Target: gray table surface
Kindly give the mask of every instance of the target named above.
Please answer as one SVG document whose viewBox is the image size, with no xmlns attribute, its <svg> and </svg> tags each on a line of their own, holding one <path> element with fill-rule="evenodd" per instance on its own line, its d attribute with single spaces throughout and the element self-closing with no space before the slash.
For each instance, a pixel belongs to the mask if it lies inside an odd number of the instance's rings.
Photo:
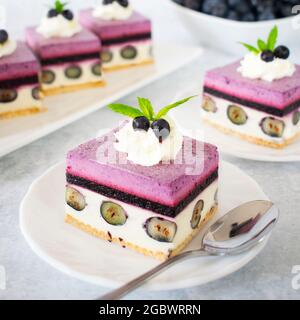
<svg viewBox="0 0 300 320">
<path fill-rule="evenodd" d="M 106 109 L 102 109 L 78 121 L 0 159 L 0 265 L 5 266 L 7 282 L 5 291 L 0 289 L 0 299 L 92 299 L 104 293 L 107 289 L 72 278 L 56 270 L 44 262 L 29 248 L 22 235 L 19 228 L 19 205 L 30 184 L 48 168 L 58 162 L 64 159 L 67 151 L 74 146 L 94 136 L 99 129 L 113 126 L 120 120 L 119 116 Z M 269 197 L 277 204 L 281 211 L 281 218 L 269 242 L 263 252 L 242 269 L 220 280 L 201 286 L 179 290 L 154 292 L 148 292 L 140 290 L 128 296 L 129 299 L 239 299 L 300 299 L 300 290 L 293 289 L 292 284 L 293 277 L 292 270 L 293 266 L 300 265 L 300 211 L 299 201 L 300 187 L 300 163 L 271 163 L 251 161 L 230 157 L 222 157 L 234 164 L 246 172 L 258 182 Z M 217 56 L 210 52 L 206 52 L 197 62 L 186 67 L 161 80 L 127 96 L 122 101 L 129 104 L 134 103 L 137 95 L 151 98 L 156 105 L 161 105 L 169 101 L 181 90 L 198 82 L 200 86 L 202 76 L 204 69 L 229 61 L 230 57 Z"/>
</svg>

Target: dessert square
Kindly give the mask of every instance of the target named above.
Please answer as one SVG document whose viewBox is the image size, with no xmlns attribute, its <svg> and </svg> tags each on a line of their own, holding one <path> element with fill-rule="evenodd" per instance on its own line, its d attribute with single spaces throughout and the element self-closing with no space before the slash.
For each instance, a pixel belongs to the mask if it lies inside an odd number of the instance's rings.
<svg viewBox="0 0 300 320">
<path fill-rule="evenodd" d="M 40 79 L 43 92 L 48 95 L 80 89 L 101 86 L 104 84 L 102 74 L 100 56 L 101 44 L 96 36 L 87 30 L 83 30 L 69 37 L 45 37 L 41 34 L 37 32 L 36 27 L 30 27 L 26 29 L 26 39 L 28 44 L 35 53 L 39 60 L 41 65 L 41 75 Z"/>
<path fill-rule="evenodd" d="M 181 153 L 177 155 L 176 159 L 168 163 L 161 162 L 151 166 L 144 166 L 128 161 L 123 162 L 125 154 L 114 149 L 117 129 L 101 137 L 83 144 L 68 153 L 66 168 L 66 222 L 95 236 L 159 259 L 164 260 L 179 253 L 199 231 L 214 214 L 217 208 L 218 168 L 218 153 L 215 146 L 186 137 L 183 138 L 182 149 L 185 155 L 184 160 L 180 161 Z M 198 169 L 197 152 L 201 154 L 200 166 Z M 113 154 L 109 155 L 111 150 L 116 150 Z"/>
<path fill-rule="evenodd" d="M 115 19 L 107 20 L 93 15 L 93 9 L 85 9 L 80 12 L 80 21 L 83 26 L 96 34 L 101 41 L 102 45 L 101 57 L 104 70 L 118 69 L 125 67 L 153 62 L 151 31 L 151 21 L 139 13 L 135 11 L 132 14 L 128 19 L 124 20 Z"/>
<path fill-rule="evenodd" d="M 38 78 L 39 64 L 33 53 L 31 51 L 24 42 L 17 42 L 15 49 L 11 54 L 0 57 L 0 119 L 8 118 L 16 116 L 31 114 L 42 110 L 42 103 Z M 5 44 L 0 44 L 0 52 L 3 47 L 4 49 Z"/>
<path fill-rule="evenodd" d="M 275 47 L 278 29 L 274 26 L 268 38 L 271 44 L 262 42 L 261 46 L 268 49 L 262 50 L 246 44 L 245 45 L 251 51 L 241 60 L 231 64 L 208 71 L 205 76 L 204 82 L 202 107 L 203 111 L 203 118 L 211 124 L 226 133 L 233 134 L 251 142 L 265 146 L 276 148 L 281 148 L 287 145 L 300 135 L 300 66 L 294 64 L 288 60 L 289 50 L 284 46 Z"/>
</svg>

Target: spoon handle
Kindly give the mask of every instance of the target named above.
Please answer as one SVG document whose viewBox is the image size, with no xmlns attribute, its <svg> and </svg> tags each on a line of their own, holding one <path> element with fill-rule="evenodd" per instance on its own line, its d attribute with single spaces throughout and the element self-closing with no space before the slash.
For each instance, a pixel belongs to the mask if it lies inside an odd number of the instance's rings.
<svg viewBox="0 0 300 320">
<path fill-rule="evenodd" d="M 201 250 L 196 250 L 192 251 L 187 251 L 173 257 L 165 261 L 154 268 L 138 277 L 124 285 L 104 295 L 96 300 L 117 300 L 121 298 L 125 295 L 144 284 L 147 281 L 151 279 L 155 276 L 159 274 L 163 271 L 167 269 L 176 263 L 185 259 L 194 257 L 199 256 L 205 256 L 210 255 L 206 252 Z"/>
</svg>

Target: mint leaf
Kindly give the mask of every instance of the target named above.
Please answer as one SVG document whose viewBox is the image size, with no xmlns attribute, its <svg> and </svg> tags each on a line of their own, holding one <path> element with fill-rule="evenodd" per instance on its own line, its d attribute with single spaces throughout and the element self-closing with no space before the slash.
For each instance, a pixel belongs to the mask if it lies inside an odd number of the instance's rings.
<svg viewBox="0 0 300 320">
<path fill-rule="evenodd" d="M 144 116 L 144 115 L 140 110 L 130 106 L 123 104 L 111 104 L 107 106 L 109 107 L 108 108 L 115 112 L 119 113 L 126 116 L 133 118 L 140 116 Z"/>
<path fill-rule="evenodd" d="M 138 97 L 137 99 L 138 99 L 139 106 L 144 115 L 150 120 L 153 120 L 154 116 L 154 112 L 153 107 L 149 99 L 142 98 Z"/>
<path fill-rule="evenodd" d="M 278 29 L 276 25 L 275 25 L 270 32 L 268 37 L 267 44 L 267 48 L 272 51 L 274 50 L 277 40 L 278 34 Z"/>
<path fill-rule="evenodd" d="M 268 46 L 267 45 L 263 40 L 259 39 L 257 41 L 258 49 L 259 47 L 260 51 L 264 51 L 268 49 Z"/>
<path fill-rule="evenodd" d="M 247 49 L 251 52 L 256 53 L 254 54 L 259 54 L 260 50 L 259 52 L 259 49 L 258 49 L 253 46 L 243 42 L 240 42 L 240 44 L 241 44 Z"/>
<path fill-rule="evenodd" d="M 55 3 L 55 11 L 56 9 L 57 13 L 61 13 L 63 12 L 65 7 L 67 4 L 67 2 L 63 3 L 59 0 L 56 0 Z"/>
<path fill-rule="evenodd" d="M 195 95 L 194 95 L 176 102 L 167 106 L 166 106 L 159 111 L 155 118 L 156 119 L 158 119 L 164 116 L 172 109 L 182 104 L 183 104 L 193 98 L 197 96 Z"/>
</svg>

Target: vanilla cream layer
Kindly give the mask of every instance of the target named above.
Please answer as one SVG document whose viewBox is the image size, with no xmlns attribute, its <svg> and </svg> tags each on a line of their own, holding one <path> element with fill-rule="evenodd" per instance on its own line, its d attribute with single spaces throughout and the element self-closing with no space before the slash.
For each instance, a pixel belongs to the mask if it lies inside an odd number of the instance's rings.
<svg viewBox="0 0 300 320">
<path fill-rule="evenodd" d="M 78 220 L 93 227 L 100 231 L 108 232 L 109 231 L 112 237 L 120 237 L 125 241 L 155 252 L 161 252 L 168 254 L 170 250 L 174 250 L 179 245 L 190 235 L 193 230 L 190 223 L 195 205 L 201 198 L 204 202 L 200 223 L 206 216 L 206 215 L 215 204 L 215 195 L 218 185 L 217 180 L 211 184 L 175 218 L 171 218 L 157 214 L 153 212 L 131 205 L 122 202 L 117 200 L 108 198 L 88 190 L 74 185 L 69 185 L 84 195 L 87 205 L 83 211 L 77 211 L 68 205 L 66 205 L 66 213 Z M 160 242 L 151 238 L 146 232 L 144 225 L 147 219 L 152 217 L 161 217 L 177 224 L 177 231 L 172 243 Z M 126 222 L 123 226 L 114 226 L 107 223 L 102 217 L 100 212 L 100 208 L 102 201 L 110 201 L 119 204 L 127 212 L 128 218 Z"/>
<path fill-rule="evenodd" d="M 55 73 L 55 81 L 50 84 L 42 83 L 42 87 L 44 90 L 51 89 L 64 86 L 89 83 L 97 82 L 103 80 L 103 76 L 94 75 L 92 71 L 92 67 L 95 63 L 99 63 L 99 60 L 91 60 L 87 62 L 78 62 L 62 64 L 59 65 L 45 66 L 41 70 L 49 70 Z M 77 66 L 81 68 L 82 72 L 81 76 L 77 79 L 72 79 L 68 78 L 65 74 L 65 69 L 72 66 Z"/>
<path fill-rule="evenodd" d="M 202 109 L 202 117 L 218 125 L 235 131 L 239 133 L 244 134 L 265 140 L 265 141 L 281 143 L 288 139 L 294 137 L 300 130 L 300 120 L 297 125 L 294 125 L 292 121 L 293 116 L 293 112 L 284 117 L 278 117 L 246 107 L 242 105 L 225 100 L 205 93 L 205 95 L 211 97 L 216 104 L 217 110 L 216 112 L 208 112 Z M 265 134 L 262 130 L 260 124 L 264 117 L 272 117 L 285 122 L 285 128 L 283 134 L 281 138 L 272 137 Z M 248 117 L 247 122 L 241 125 L 237 125 L 231 122 L 227 115 L 227 109 L 229 105 L 236 105 L 240 107 L 247 113 Z"/>
<path fill-rule="evenodd" d="M 103 67 L 107 69 L 116 67 L 120 67 L 133 64 L 139 64 L 150 60 L 153 59 L 152 52 L 152 42 L 150 39 L 149 41 L 137 42 L 129 43 L 122 45 L 117 45 L 105 47 L 104 46 L 103 51 L 109 50 L 112 54 L 112 60 L 109 62 L 104 62 L 103 60 Z M 137 51 L 137 54 L 135 58 L 131 59 L 124 59 L 121 54 L 121 50 L 128 45 L 131 46 L 135 47 Z"/>
<path fill-rule="evenodd" d="M 14 111 L 25 110 L 29 108 L 34 108 L 32 107 L 41 108 L 42 106 L 42 100 L 38 100 L 33 98 L 32 94 L 32 90 L 36 87 L 37 87 L 37 84 L 33 86 L 23 86 L 17 89 L 16 89 L 18 94 L 16 99 L 15 100 L 11 102 L 3 103 L 0 102 L 0 113 L 4 113 Z"/>
</svg>

